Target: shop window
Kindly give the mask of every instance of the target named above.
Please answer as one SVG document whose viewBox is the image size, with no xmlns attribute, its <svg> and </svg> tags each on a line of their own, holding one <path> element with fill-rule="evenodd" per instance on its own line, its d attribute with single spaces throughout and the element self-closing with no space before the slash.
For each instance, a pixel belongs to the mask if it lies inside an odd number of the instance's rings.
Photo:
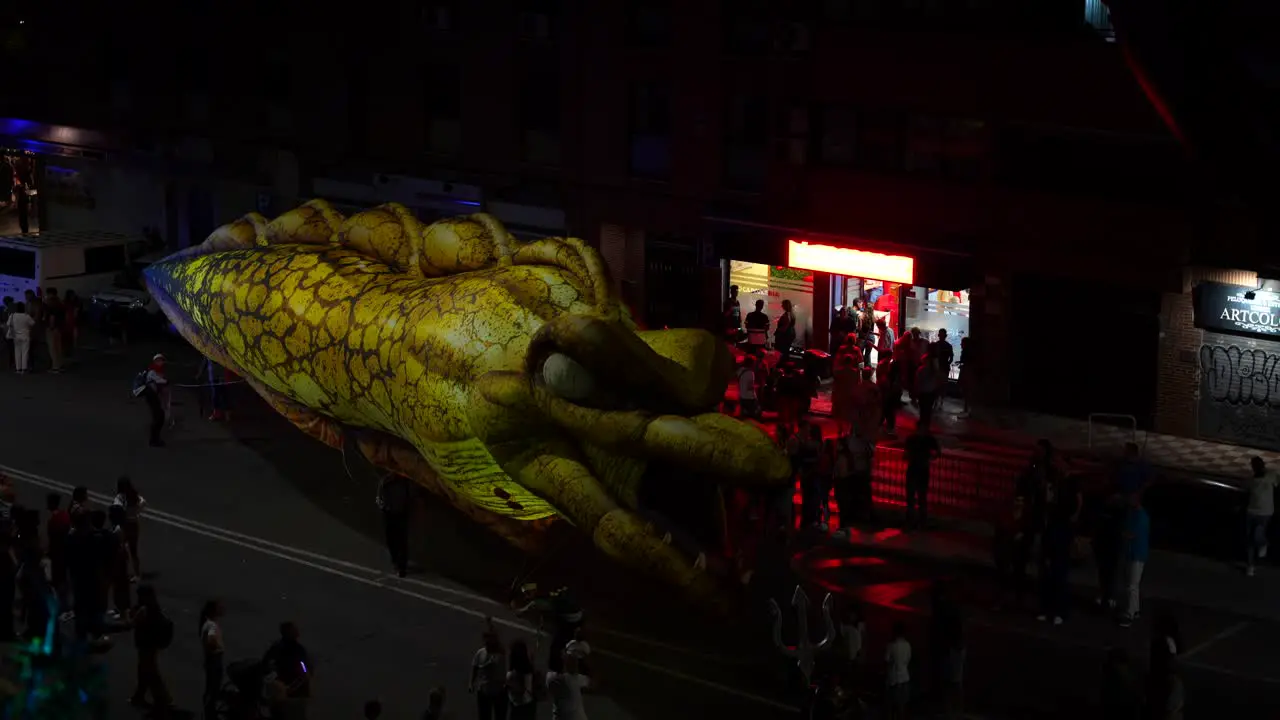
<svg viewBox="0 0 1280 720">
<path fill-rule="evenodd" d="M 520 93 L 520 113 L 524 161 L 534 164 L 550 166 L 560 165 L 561 160 L 561 78 L 558 65 L 553 61 L 525 66 Z"/>
<path fill-rule="evenodd" d="M 796 346 L 812 347 L 812 321 L 814 306 L 813 272 L 780 266 L 734 260 L 730 260 L 729 284 L 739 286 L 739 300 L 744 314 L 754 309 L 755 300 L 765 300 L 764 311 L 771 320 L 770 338 L 778 317 L 782 312 L 782 302 L 790 299 L 796 319 Z"/>
<path fill-rule="evenodd" d="M 923 336 L 931 343 L 941 339 L 940 331 L 946 330 L 947 340 L 952 346 L 954 355 L 953 366 L 949 369 L 951 379 L 958 379 L 959 368 L 954 363 L 959 360 L 960 344 L 969 335 L 970 295 L 968 290 L 950 290 L 913 286 L 905 289 L 903 293 L 903 321 L 902 330 L 906 332 L 913 328 L 919 328 Z"/>
<path fill-rule="evenodd" d="M 670 0 L 633 0 L 629 3 L 627 33 L 629 42 L 633 47 L 648 48 L 665 48 L 670 44 L 672 19 Z"/>
<path fill-rule="evenodd" d="M 24 279 L 35 279 L 36 257 L 35 251 L 18 248 L 0 247 L 0 275 Z"/>
<path fill-rule="evenodd" d="M 632 176 L 664 180 L 669 177 L 671 169 L 670 135 L 671 129 L 671 108 L 669 92 L 665 84 L 658 82 L 639 82 L 632 85 L 630 101 L 630 168 Z"/>
</svg>

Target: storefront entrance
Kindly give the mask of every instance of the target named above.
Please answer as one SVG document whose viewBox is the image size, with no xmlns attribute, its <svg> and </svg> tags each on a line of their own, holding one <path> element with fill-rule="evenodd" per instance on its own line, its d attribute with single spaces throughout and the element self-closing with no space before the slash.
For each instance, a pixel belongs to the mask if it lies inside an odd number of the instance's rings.
<svg viewBox="0 0 1280 720">
<path fill-rule="evenodd" d="M 796 318 L 797 329 L 795 346 L 833 351 L 843 342 L 840 331 L 833 332 L 838 314 L 861 304 L 872 307 L 877 320 L 884 319 L 896 338 L 916 327 L 929 343 L 940 339 L 942 330 L 955 349 L 955 361 L 959 361 L 960 345 L 969 334 L 970 298 L 968 289 L 954 290 L 915 285 L 912 258 L 818 245 L 792 240 L 792 260 L 816 267 L 806 269 L 729 259 L 725 294 L 736 285 L 741 318 L 754 310 L 757 299 L 764 301 L 763 310 L 770 320 L 769 340 L 771 344 L 784 301 L 789 301 Z M 958 377 L 958 363 L 949 369 L 951 379 Z M 879 278 L 851 274 L 860 271 L 879 274 Z M 878 353 L 872 351 L 872 364 L 876 363 Z M 796 245 L 804 246 L 801 253 L 794 252 Z"/>
</svg>

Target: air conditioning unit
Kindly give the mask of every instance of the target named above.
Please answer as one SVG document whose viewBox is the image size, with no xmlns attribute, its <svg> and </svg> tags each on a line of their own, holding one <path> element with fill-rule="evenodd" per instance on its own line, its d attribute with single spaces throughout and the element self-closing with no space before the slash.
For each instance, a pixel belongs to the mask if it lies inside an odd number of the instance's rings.
<svg viewBox="0 0 1280 720">
<path fill-rule="evenodd" d="M 546 13 L 526 12 L 521 14 L 521 32 L 525 37 L 541 41 L 550 39 L 550 19 Z"/>
</svg>

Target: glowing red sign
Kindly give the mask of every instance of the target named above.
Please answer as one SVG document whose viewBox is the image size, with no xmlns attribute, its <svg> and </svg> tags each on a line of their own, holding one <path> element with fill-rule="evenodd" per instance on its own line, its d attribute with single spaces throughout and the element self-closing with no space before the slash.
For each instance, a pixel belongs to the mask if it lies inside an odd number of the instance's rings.
<svg viewBox="0 0 1280 720">
<path fill-rule="evenodd" d="M 789 239 L 788 267 L 819 271 L 854 277 L 900 283 L 906 285 L 914 285 L 914 261 L 913 257 L 881 254 L 872 252 L 812 243 L 805 241 Z"/>
</svg>

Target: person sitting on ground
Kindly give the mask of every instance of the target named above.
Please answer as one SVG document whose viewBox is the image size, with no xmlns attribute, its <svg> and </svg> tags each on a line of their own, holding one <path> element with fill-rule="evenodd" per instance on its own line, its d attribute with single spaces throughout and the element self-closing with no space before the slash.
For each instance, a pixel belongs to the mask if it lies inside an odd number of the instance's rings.
<svg viewBox="0 0 1280 720">
<path fill-rule="evenodd" d="M 274 707 L 273 716 L 278 717 L 287 714 L 287 708 L 304 704 L 309 697 L 313 670 L 307 650 L 299 641 L 300 633 L 295 623 L 285 622 L 279 626 L 280 639 L 273 643 L 264 655 L 263 662 L 268 671 L 275 674 L 275 696 L 272 703 Z"/>
</svg>

